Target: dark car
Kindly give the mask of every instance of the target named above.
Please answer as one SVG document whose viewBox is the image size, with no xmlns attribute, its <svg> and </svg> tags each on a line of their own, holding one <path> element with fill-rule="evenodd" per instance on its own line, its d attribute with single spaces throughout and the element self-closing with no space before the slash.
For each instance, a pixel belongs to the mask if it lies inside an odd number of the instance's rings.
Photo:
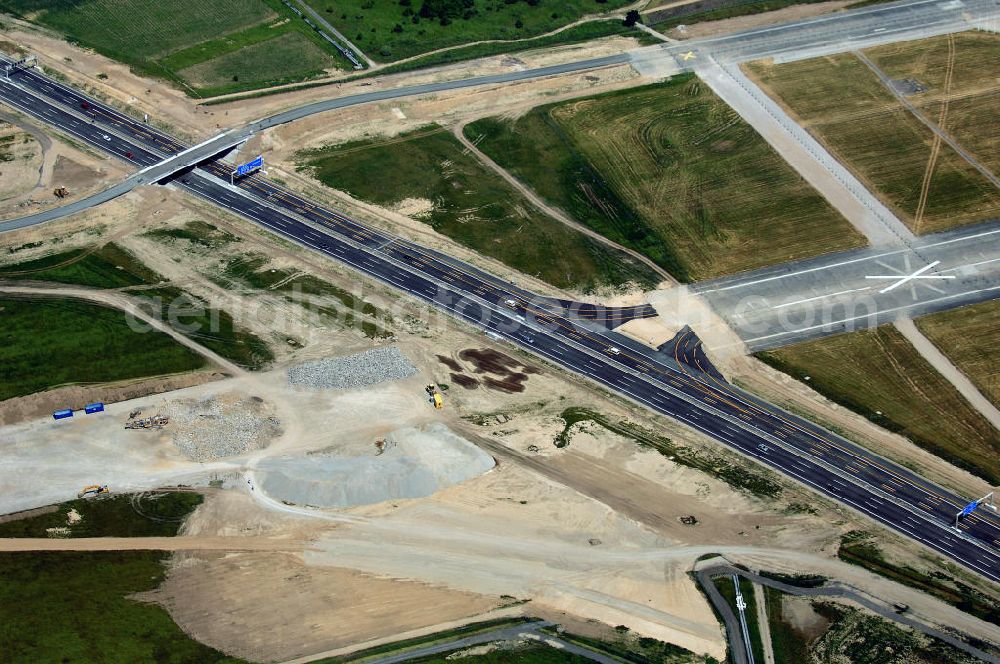
<svg viewBox="0 0 1000 664">
<path fill-rule="evenodd" d="M 123 155 L 127 158 L 131 159 L 133 156 L 133 152 L 129 151 L 128 151 Z"/>
<path fill-rule="evenodd" d="M 81 102 L 80 107 L 85 110 L 89 109 L 90 107 L 90 103 L 86 101 L 82 101 L 84 102 Z"/>
</svg>

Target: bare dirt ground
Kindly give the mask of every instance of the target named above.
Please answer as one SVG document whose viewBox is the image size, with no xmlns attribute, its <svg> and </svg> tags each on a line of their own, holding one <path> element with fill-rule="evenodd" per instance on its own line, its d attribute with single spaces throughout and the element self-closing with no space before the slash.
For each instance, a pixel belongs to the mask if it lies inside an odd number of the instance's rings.
<svg viewBox="0 0 1000 664">
<path fill-rule="evenodd" d="M 252 120 L 313 101 L 382 89 L 538 67 L 623 52 L 638 46 L 637 40 L 629 37 L 613 37 L 586 43 L 499 56 L 439 67 L 423 72 L 399 74 L 325 86 L 218 105 L 204 106 L 173 87 L 132 73 L 128 67 L 86 49 L 68 43 L 52 32 L 11 18 L 2 37 L 39 56 L 42 67 L 58 72 L 75 84 L 138 115 L 149 113 L 150 122 L 190 141 L 197 142 L 228 128 L 240 126 Z M 550 82 L 559 82 L 564 77 L 553 77 Z M 108 79 L 97 78 L 102 72 Z"/>
<path fill-rule="evenodd" d="M 0 205 L 21 199 L 26 193 L 34 189 L 39 183 L 41 176 L 43 150 L 41 145 L 31 133 L 16 125 L 3 121 L 4 117 L 0 114 L 0 141 L 5 145 L 4 156 L 7 161 L 0 162 Z"/>
<path fill-rule="evenodd" d="M 484 614 L 504 603 L 499 597 L 463 592 L 421 582 L 380 577 L 341 567 L 304 566 L 299 555 L 276 555 L 268 553 L 245 553 L 237 555 L 185 554 L 176 557 L 163 587 L 143 597 L 164 605 L 181 628 L 200 642 L 222 645 L 231 654 L 255 661 L 283 661 L 291 658 L 388 637 L 395 638 L 404 632 Z"/>
<path fill-rule="evenodd" d="M 629 626 L 639 632 L 722 657 L 724 640 L 712 612 L 686 574 L 697 557 L 717 550 L 748 556 L 764 551 L 788 567 L 805 560 L 828 565 L 842 531 L 875 526 L 789 483 L 779 501 L 766 501 L 736 492 L 720 481 L 599 428 L 576 425 L 569 448 L 554 448 L 561 410 L 574 404 L 642 424 L 679 444 L 702 447 L 744 464 L 692 430 L 611 399 L 508 347 L 500 350 L 540 369 L 526 378 L 523 392 L 510 394 L 484 388 L 446 390 L 443 412 L 428 406 L 422 388 L 426 382 L 449 383 L 452 370 L 438 355 L 458 360 L 462 350 L 491 347 L 485 339 L 297 248 L 268 237 L 248 223 L 188 201 L 168 190 L 150 190 L 115 201 L 113 207 L 18 235 L 19 244 L 58 235 L 44 246 L 25 248 L 8 260 L 25 260 L 53 250 L 113 239 L 177 285 L 231 311 L 239 322 L 267 337 L 279 352 L 275 372 L 225 379 L 109 406 L 103 418 L 76 421 L 65 427 L 44 418 L 2 428 L 1 496 L 19 496 L 1 511 L 27 508 L 72 497 L 85 483 L 109 483 L 116 492 L 168 484 L 222 482 L 186 524 L 184 536 L 197 539 L 258 537 L 291 552 L 177 553 L 165 586 L 155 595 L 188 633 L 224 651 L 264 662 L 340 648 L 474 618 L 516 599 L 531 599 L 522 612 Z M 374 454 L 374 440 L 402 426 L 442 422 L 501 461 L 495 470 L 422 499 L 396 500 L 344 510 L 314 510 L 266 499 L 244 479 L 261 457 L 312 453 L 336 445 L 352 454 Z M 323 322 L 272 292 L 223 287 L 212 280 L 229 259 L 246 254 L 263 254 L 283 268 L 307 271 L 342 286 L 360 288 L 372 303 L 391 311 L 396 342 L 420 371 L 409 380 L 337 394 L 287 388 L 281 368 L 313 358 L 351 353 L 374 345 L 357 330 Z M 169 401 L 206 398 L 212 394 L 247 395 L 263 398 L 283 425 L 280 435 L 259 451 L 202 464 L 186 460 L 171 442 L 170 432 L 128 432 L 121 427 L 128 410 L 141 405 L 150 414 Z M 198 218 L 243 239 L 208 249 L 144 236 L 152 228 L 177 227 Z M 810 504 L 817 513 L 785 514 L 791 502 Z M 302 347 L 282 346 L 285 334 L 303 340 Z M 919 561 L 919 552 L 901 550 L 902 559 Z M 696 516 L 697 525 L 683 525 L 679 516 Z M 503 423 L 484 416 L 501 412 Z"/>
<path fill-rule="evenodd" d="M 18 217 L 67 203 L 109 186 L 125 177 L 127 169 L 121 162 L 80 147 L 60 134 L 51 131 L 16 111 L 0 105 L 0 136 L 12 135 L 12 161 L 0 163 L 0 219 Z M 62 198 L 55 196 L 54 189 L 58 187 L 66 187 L 67 195 Z"/>
<path fill-rule="evenodd" d="M 486 389 L 447 389 L 443 412 L 428 406 L 421 388 L 428 381 L 448 383 L 451 371 L 436 355 L 455 357 L 464 349 L 492 346 L 480 335 L 310 253 L 273 238 L 252 225 L 167 190 L 151 189 L 134 193 L 90 213 L 10 236 L 13 247 L 45 239 L 45 246 L 24 248 L 6 260 L 27 260 L 50 251 L 113 239 L 173 283 L 232 313 L 239 323 L 270 341 L 277 355 L 274 372 L 246 375 L 111 405 L 105 416 L 61 426 L 45 418 L 0 428 L 0 512 L 71 498 L 82 484 L 109 483 L 115 492 L 178 483 L 222 483 L 188 521 L 183 536 L 232 548 L 234 536 L 262 540 L 282 552 L 177 553 L 164 587 L 154 594 L 188 633 L 221 650 L 264 662 L 344 647 L 475 618 L 517 599 L 530 600 L 523 612 L 627 625 L 638 632 L 723 657 L 725 640 L 710 609 L 687 575 L 697 557 L 717 551 L 764 567 L 838 575 L 883 597 L 901 597 L 924 616 L 953 617 L 942 605 L 832 559 L 840 533 L 877 526 L 788 482 L 779 501 L 767 501 L 736 492 L 720 481 L 606 431 L 578 424 L 568 448 L 555 449 L 552 439 L 564 427 L 558 413 L 573 404 L 637 422 L 681 444 L 708 449 L 736 463 L 745 463 L 695 432 L 603 394 L 528 357 L 542 372 L 528 376 L 523 392 L 512 394 Z M 245 480 L 261 457 L 311 453 L 336 445 L 353 454 L 374 454 L 374 440 L 402 426 L 418 426 L 438 421 L 489 450 L 501 463 L 494 470 L 424 498 L 392 501 L 344 510 L 316 510 L 269 500 Z M 417 377 L 373 388 L 335 393 L 292 390 L 283 379 L 282 368 L 310 359 L 356 352 L 380 343 L 342 325 L 326 322 L 274 292 L 222 286 L 217 278 L 228 259 L 251 253 L 268 256 L 272 266 L 307 271 L 340 286 L 360 289 L 369 301 L 392 312 L 394 340 L 419 369 Z M 203 464 L 186 460 L 169 438 L 170 432 L 127 432 L 121 424 L 128 410 L 141 404 L 150 413 L 168 401 L 224 394 L 258 396 L 273 407 L 284 428 L 263 450 Z M 259 144 L 276 153 L 278 175 L 307 190 L 311 183 L 292 171 L 291 157 L 297 149 L 389 128 L 393 133 L 442 116 L 457 119 L 499 107 L 513 113 L 553 94 L 552 81 L 538 86 L 464 93 L 351 110 L 302 123 L 305 139 L 272 131 Z M 178 227 L 192 220 L 207 221 L 242 238 L 223 247 L 201 248 L 141 235 L 152 228 Z M 726 357 L 726 368 L 793 403 L 810 404 L 810 397 L 752 363 Z M 350 203 L 340 209 L 434 240 L 426 226 L 397 214 Z M 590 93 L 593 84 L 632 85 L 633 74 L 604 70 L 612 78 L 559 80 L 561 94 Z M 928 565 L 918 549 L 903 542 L 891 552 L 901 560 Z M 188 100 L 175 99 L 177 120 L 199 118 L 210 133 L 214 116 L 186 115 Z M 807 503 L 816 513 L 786 514 L 791 502 Z M 275 110 L 290 100 L 266 97 L 248 116 L 272 103 Z M 990 627 L 967 621 L 970 633 L 988 636 Z M 506 420 L 483 426 L 475 423 L 497 412 Z M 960 483 L 968 480 L 940 467 L 939 473 Z M 665 335 L 675 321 L 666 317 L 658 334 Z M 697 516 L 696 526 L 679 522 L 684 515 Z M 132 74 L 115 71 L 111 83 Z M 910 444 L 894 442 L 901 455 Z"/>
</svg>

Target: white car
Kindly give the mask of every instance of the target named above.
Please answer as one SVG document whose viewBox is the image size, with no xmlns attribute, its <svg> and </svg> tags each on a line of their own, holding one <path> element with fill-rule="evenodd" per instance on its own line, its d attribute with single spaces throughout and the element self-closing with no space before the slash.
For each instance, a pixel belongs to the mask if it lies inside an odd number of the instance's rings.
<svg viewBox="0 0 1000 664">
<path fill-rule="evenodd" d="M 516 300 L 512 299 L 505 299 L 504 304 L 508 307 L 512 309 L 516 309 L 517 308 L 517 304 Z"/>
<path fill-rule="evenodd" d="M 105 140 L 109 142 L 111 141 L 111 137 L 108 135 L 103 133 L 102 138 Z"/>
<path fill-rule="evenodd" d="M 612 347 L 614 346 L 606 348 L 606 352 L 613 355 L 621 355 L 621 350 L 617 347 Z"/>
</svg>

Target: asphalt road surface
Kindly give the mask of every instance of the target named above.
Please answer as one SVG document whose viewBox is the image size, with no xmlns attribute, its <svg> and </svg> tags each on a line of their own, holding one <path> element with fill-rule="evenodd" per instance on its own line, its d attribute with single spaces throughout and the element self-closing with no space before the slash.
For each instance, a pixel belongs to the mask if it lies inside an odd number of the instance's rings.
<svg viewBox="0 0 1000 664">
<path fill-rule="evenodd" d="M 765 350 L 823 336 L 873 327 L 902 318 L 908 318 L 1000 297 L 1000 220 L 973 227 L 920 237 L 907 246 L 889 250 L 866 249 L 830 255 L 796 263 L 786 264 L 697 284 L 691 289 L 703 296 L 715 310 L 753 351 Z M 921 270 L 915 279 L 903 280 Z"/>
<path fill-rule="evenodd" d="M 743 454 L 838 501 L 994 581 L 1000 581 L 1000 520 L 993 512 L 977 512 L 964 519 L 959 530 L 951 527 L 955 514 L 968 501 L 924 480 L 914 473 L 731 386 L 717 375 L 698 371 L 679 357 L 690 344 L 675 344 L 673 356 L 647 348 L 607 329 L 609 316 L 647 315 L 642 307 L 631 312 L 600 310 L 575 311 L 571 303 L 538 297 L 488 274 L 399 238 L 366 227 L 338 213 L 323 208 L 256 175 L 229 184 L 229 166 L 214 162 L 180 173 L 173 185 L 251 220 L 281 236 L 327 256 L 447 312 L 493 337 L 513 344 L 657 412 L 676 419 Z M 21 71 L 9 82 L 0 79 L 0 100 L 110 154 L 155 173 L 165 156 L 187 149 L 176 140 L 34 71 Z"/>
<path fill-rule="evenodd" d="M 741 651 L 745 649 L 732 608 L 711 581 L 712 577 L 734 575 L 741 576 L 756 584 L 773 588 L 785 594 L 815 598 L 829 597 L 846 599 L 858 604 L 884 618 L 901 624 L 960 649 L 985 662 L 1000 664 L 1000 659 L 955 637 L 951 634 L 929 626 L 921 621 L 894 609 L 891 605 L 873 600 L 870 596 L 848 586 L 827 583 L 818 587 L 808 588 L 792 585 L 753 573 L 741 568 L 724 564 L 719 564 L 697 570 L 697 579 L 719 612 L 723 615 L 727 631 L 730 635 L 731 653 L 734 657 L 734 664 L 746 660 Z"/>
</svg>

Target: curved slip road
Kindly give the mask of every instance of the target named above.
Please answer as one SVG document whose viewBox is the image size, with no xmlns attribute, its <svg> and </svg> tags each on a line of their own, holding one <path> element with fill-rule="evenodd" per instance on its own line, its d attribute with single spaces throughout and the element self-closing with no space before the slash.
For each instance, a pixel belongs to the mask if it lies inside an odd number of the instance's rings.
<svg viewBox="0 0 1000 664">
<path fill-rule="evenodd" d="M 698 581 L 708 594 L 717 610 L 725 616 L 726 609 L 733 620 L 732 626 L 727 618 L 725 622 L 730 638 L 739 643 L 732 643 L 730 653 L 736 661 L 740 661 L 739 652 L 743 647 L 742 638 L 732 639 L 741 635 L 733 610 L 711 582 L 712 577 L 723 575 L 730 576 L 734 574 L 747 579 L 756 584 L 773 588 L 789 595 L 820 598 L 827 597 L 846 599 L 863 607 L 884 618 L 911 628 L 928 636 L 946 643 L 986 662 L 993 664 L 1000 664 L 1000 659 L 955 637 L 950 634 L 930 626 L 908 615 L 902 614 L 886 603 L 879 603 L 866 594 L 849 586 L 838 584 L 828 584 L 813 588 L 805 588 L 788 584 L 730 565 L 713 565 L 697 570 Z M 744 653 L 742 661 L 747 661 Z"/>
<path fill-rule="evenodd" d="M 216 161 L 180 175 L 176 186 L 251 220 L 281 236 L 352 267 L 370 277 L 448 313 L 493 337 L 513 344 L 650 409 L 680 421 L 740 453 L 859 512 L 994 581 L 1000 581 L 1000 519 L 988 511 L 968 516 L 957 531 L 950 526 L 957 511 L 968 501 L 871 452 L 734 387 L 719 376 L 706 373 L 605 329 L 607 312 L 596 311 L 591 319 L 570 315 L 556 300 L 540 297 L 454 259 L 368 227 L 256 175 L 229 184 L 227 166 Z M 164 156 L 186 150 L 174 139 L 35 72 L 17 72 L 12 83 L 0 79 L 0 98 L 106 151 L 147 168 L 147 178 L 164 164 Z M 476 84 L 496 78 L 483 76 Z"/>
</svg>

